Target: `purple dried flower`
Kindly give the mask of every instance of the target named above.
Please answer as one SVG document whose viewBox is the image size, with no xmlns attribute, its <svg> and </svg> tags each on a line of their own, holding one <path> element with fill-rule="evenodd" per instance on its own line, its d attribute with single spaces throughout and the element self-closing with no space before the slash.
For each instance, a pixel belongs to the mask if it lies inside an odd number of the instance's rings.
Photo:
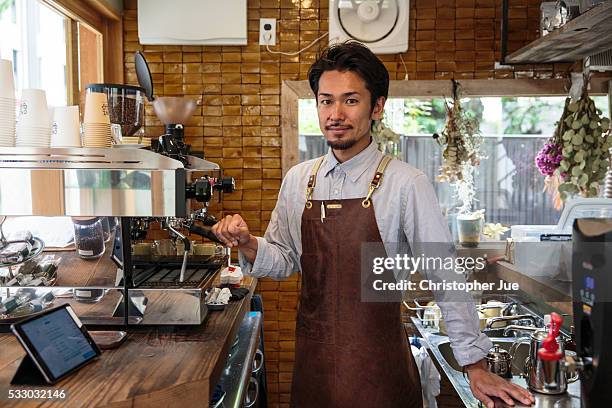
<svg viewBox="0 0 612 408">
<path fill-rule="evenodd" d="M 547 142 L 537 155 L 535 161 L 537 167 L 541 174 L 548 176 L 552 176 L 554 172 L 559 166 L 563 159 L 561 146 L 553 142 Z"/>
</svg>

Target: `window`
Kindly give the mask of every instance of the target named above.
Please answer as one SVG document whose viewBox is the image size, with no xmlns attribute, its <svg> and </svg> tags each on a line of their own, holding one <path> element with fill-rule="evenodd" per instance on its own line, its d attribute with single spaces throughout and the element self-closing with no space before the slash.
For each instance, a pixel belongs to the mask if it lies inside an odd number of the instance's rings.
<svg viewBox="0 0 612 408">
<path fill-rule="evenodd" d="M 12 1 L 10 7 L 4 11 L 0 17 L 0 54 L 2 58 L 11 59 L 14 67 L 17 92 L 25 88 L 40 88 L 46 91 L 49 105 L 67 105 L 66 48 L 66 17 L 47 6 L 37 1 Z"/>
<path fill-rule="evenodd" d="M 49 106 L 62 106 L 78 102 L 77 96 L 87 83 L 103 81 L 102 37 L 99 32 L 85 24 L 70 17 L 40 0 L 0 0 L 0 58 L 12 60 L 13 63 L 17 93 L 26 88 L 34 88 L 45 89 Z"/>
<path fill-rule="evenodd" d="M 507 224 L 556 224 L 561 213 L 554 209 L 550 197 L 543 192 L 544 178 L 538 171 L 534 163 L 535 156 L 548 138 L 553 134 L 555 123 L 561 115 L 565 97 L 482 97 L 463 100 L 462 105 L 479 119 L 486 157 L 481 163 L 475 178 L 477 192 L 475 209 L 486 208 L 486 221 Z M 453 212 L 457 205 L 452 188 L 446 183 L 439 183 L 434 181 L 441 163 L 441 147 L 432 139 L 432 134 L 443 129 L 446 116 L 443 98 L 420 99 L 390 98 L 386 103 L 384 123 L 401 135 L 400 149 L 403 160 L 423 171 L 433 183 L 443 211 L 447 214 Z M 315 99 L 299 99 L 299 160 L 304 161 L 327 153 L 326 142 L 319 129 L 315 103 Z M 595 96 L 596 105 L 609 117 L 607 97 Z"/>
</svg>

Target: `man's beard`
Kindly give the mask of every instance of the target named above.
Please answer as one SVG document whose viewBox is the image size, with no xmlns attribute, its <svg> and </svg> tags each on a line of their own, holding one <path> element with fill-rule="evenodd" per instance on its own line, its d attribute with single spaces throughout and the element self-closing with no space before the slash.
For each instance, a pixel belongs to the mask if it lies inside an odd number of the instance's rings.
<svg viewBox="0 0 612 408">
<path fill-rule="evenodd" d="M 337 141 L 331 141 L 327 140 L 327 142 L 328 146 L 332 148 L 334 150 L 347 150 L 351 148 L 357 143 L 357 139 L 347 139 L 349 140 Z"/>
</svg>

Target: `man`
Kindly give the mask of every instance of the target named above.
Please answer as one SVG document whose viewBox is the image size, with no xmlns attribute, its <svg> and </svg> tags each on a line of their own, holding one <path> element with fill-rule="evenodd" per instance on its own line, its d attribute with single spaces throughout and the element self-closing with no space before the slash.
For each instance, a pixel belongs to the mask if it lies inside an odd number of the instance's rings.
<svg viewBox="0 0 612 408">
<path fill-rule="evenodd" d="M 238 247 L 241 265 L 245 273 L 260 277 L 284 278 L 298 270 L 302 272 L 302 288 L 296 326 L 296 351 L 291 402 L 292 407 L 422 407 L 419 377 L 400 322 L 400 310 L 397 303 L 362 302 L 360 298 L 361 244 L 365 242 L 391 243 L 405 241 L 410 245 L 422 242 L 450 242 L 451 238 L 431 185 L 422 172 L 400 161 L 384 159 L 372 140 L 370 132 L 372 120 L 381 119 L 389 85 L 388 72 L 380 60 L 365 46 L 356 42 L 347 42 L 328 48 L 311 67 L 308 76 L 311 87 L 316 97 L 320 127 L 331 149 L 325 157 L 296 165 L 288 172 L 283 182 L 265 237 L 253 237 L 240 215 L 226 216 L 212 230 L 228 247 Z M 534 401 L 527 391 L 488 372 L 483 359 L 491 345 L 487 337 L 481 333 L 473 302 L 441 302 L 442 308 L 456 359 L 466 369 L 474 396 L 493 408 L 493 395 L 514 406 L 513 398 L 529 405 Z"/>
</svg>

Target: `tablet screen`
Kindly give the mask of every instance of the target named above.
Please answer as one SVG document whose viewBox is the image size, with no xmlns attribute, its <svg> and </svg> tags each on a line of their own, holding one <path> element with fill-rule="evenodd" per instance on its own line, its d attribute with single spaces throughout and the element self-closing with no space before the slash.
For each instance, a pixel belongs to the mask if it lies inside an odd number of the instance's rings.
<svg viewBox="0 0 612 408">
<path fill-rule="evenodd" d="M 65 307 L 56 311 L 22 324 L 21 329 L 28 339 L 35 352 L 44 363 L 55 378 L 59 378 L 71 370 L 93 358 L 97 355 L 96 351 L 88 341 L 68 312 Z"/>
</svg>

